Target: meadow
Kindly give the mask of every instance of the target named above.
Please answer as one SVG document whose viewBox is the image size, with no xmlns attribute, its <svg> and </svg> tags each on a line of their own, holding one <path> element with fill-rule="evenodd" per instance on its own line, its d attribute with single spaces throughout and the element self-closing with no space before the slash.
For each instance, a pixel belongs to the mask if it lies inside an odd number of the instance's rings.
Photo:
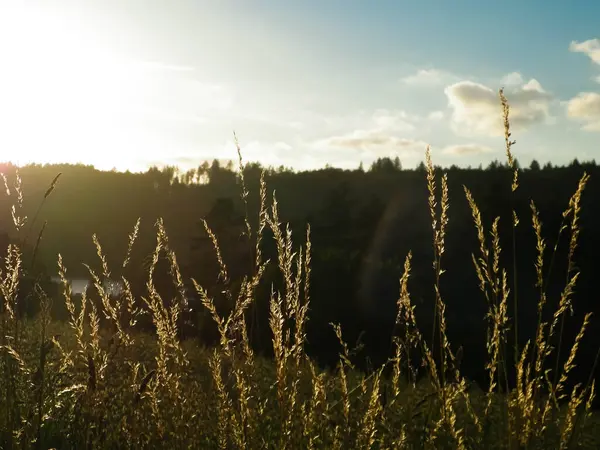
<svg viewBox="0 0 600 450">
<path fill-rule="evenodd" d="M 219 269 L 220 298 L 195 279 L 190 280 L 204 313 L 218 333 L 213 346 L 199 344 L 197 339 L 186 337 L 185 324 L 190 312 L 189 292 L 163 220 L 155 221 L 155 247 L 145 267 L 144 293 L 137 296 L 125 274 L 138 236 L 139 222 L 132 228 L 121 264 L 110 264 L 100 239 L 93 234 L 98 260 L 85 266 L 94 285 L 81 296 L 72 295 L 68 268 L 60 255 L 57 262 L 62 294 L 59 299 L 49 295 L 39 283 L 22 284 L 24 269 L 29 264 L 18 241 L 8 245 L 0 275 L 2 303 L 0 330 L 0 448 L 75 449 L 115 448 L 226 449 L 592 449 L 600 447 L 599 420 L 594 410 L 596 361 L 587 377 L 571 380 L 582 343 L 593 317 L 586 313 L 573 340 L 562 338 L 580 274 L 575 258 L 581 226 L 581 203 L 589 176 L 584 172 L 565 206 L 559 232 L 567 238 L 565 282 L 555 309 L 548 312 L 547 289 L 558 249 L 547 244 L 537 205 L 532 199 L 528 216 L 515 214 L 486 222 L 476 200 L 478 194 L 465 185 L 459 194 L 468 202 L 477 246 L 472 250 L 472 265 L 460 269 L 474 272 L 486 306 L 485 359 L 480 361 L 488 381 L 482 386 L 461 373 L 462 344 L 448 339 L 446 293 L 443 282 L 447 275 L 445 255 L 450 209 L 455 201 L 448 188 L 448 174 L 436 168 L 427 148 L 422 183 L 427 187 L 432 257 L 433 284 L 427 287 L 434 297 L 431 336 L 420 329 L 411 293 L 413 252 L 403 255 L 389 359 L 368 368 L 354 362 L 360 348 L 350 344 L 339 322 L 329 326 L 339 345 L 336 365 L 320 365 L 307 353 L 307 328 L 316 300 L 311 295 L 313 245 L 310 225 L 300 236 L 282 221 L 277 197 L 261 174 L 258 192 L 248 192 L 243 169 L 239 171 L 240 198 L 247 212 L 239 229 L 250 248 L 247 274 L 238 282 L 232 277 L 219 234 L 202 222 Z M 519 308 L 515 291 L 517 273 L 503 267 L 502 248 L 516 249 L 514 229 L 527 225 L 535 234 L 534 260 L 537 321 L 524 345 L 519 345 L 518 321 L 508 313 Z M 271 355 L 257 354 L 248 335 L 254 317 L 249 313 L 268 272 L 277 271 L 279 282 L 269 284 L 268 324 Z M 503 195 L 509 198 L 520 189 L 520 172 L 513 156 L 509 104 L 500 90 L 510 190 Z M 13 189 L 5 186 L 13 203 L 11 216 L 17 233 L 28 229 L 28 219 L 21 215 L 23 198 L 20 178 Z M 119 278 L 125 287 L 120 295 L 111 295 L 104 289 L 104 280 Z M 500 219 L 513 229 L 512 243 L 500 240 Z M 265 258 L 263 247 L 268 237 L 276 246 L 276 258 Z M 159 270 L 169 274 L 170 289 L 156 285 Z M 248 203 L 253 195 L 259 205 L 257 217 L 249 217 Z M 36 315 L 23 314 L 23 301 L 38 305 Z M 67 314 L 63 321 L 52 316 L 59 300 Z M 59 180 L 57 176 L 43 196 L 42 203 L 51 196 Z M 34 257 L 42 239 L 43 227 L 33 248 Z M 240 170 L 245 166 L 238 146 Z"/>
</svg>

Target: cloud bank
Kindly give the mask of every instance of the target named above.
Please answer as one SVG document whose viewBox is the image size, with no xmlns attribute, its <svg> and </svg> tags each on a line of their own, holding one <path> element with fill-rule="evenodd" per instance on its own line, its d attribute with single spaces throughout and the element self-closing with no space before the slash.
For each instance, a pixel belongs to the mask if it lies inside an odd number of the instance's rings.
<svg viewBox="0 0 600 450">
<path fill-rule="evenodd" d="M 475 144 L 464 144 L 462 145 L 454 145 L 448 146 L 442 149 L 442 153 L 447 155 L 458 156 L 470 156 L 490 153 L 494 151 L 489 147 L 481 145 Z"/>
<path fill-rule="evenodd" d="M 480 83 L 469 81 L 462 81 L 446 87 L 445 91 L 452 114 L 451 125 L 456 134 L 467 136 L 476 135 L 499 136 L 503 134 L 502 112 L 498 92 Z M 510 104 L 510 110 L 511 126 L 516 129 L 524 130 L 534 125 L 545 123 L 550 118 L 549 109 L 553 97 L 544 90 L 539 82 L 534 78 L 523 84 L 519 73 L 508 74 L 505 80 L 514 83 L 505 89 L 505 94 Z"/>
<path fill-rule="evenodd" d="M 457 81 L 458 78 L 454 75 L 448 72 L 435 69 L 420 69 L 415 73 L 402 78 L 400 79 L 401 83 L 411 86 L 419 86 L 428 87 L 441 85 Z"/>
<path fill-rule="evenodd" d="M 567 102 L 567 116 L 572 119 L 581 122 L 583 130 L 588 131 L 600 132 L 600 94 L 593 92 L 581 92 Z M 582 53 L 586 55 L 596 64 L 600 65 L 600 39 L 592 39 L 581 42 L 573 41 L 568 49 L 572 52 Z M 600 83 L 600 76 L 596 76 L 593 81 Z"/>
<path fill-rule="evenodd" d="M 594 63 L 600 65 L 600 39 L 592 39 L 581 42 L 572 41 L 569 47 L 570 52 L 582 53 L 586 54 Z"/>
<path fill-rule="evenodd" d="M 593 92 L 582 92 L 570 100 L 567 105 L 567 115 L 571 118 L 583 122 L 582 130 L 593 131 L 600 132 L 600 94 Z"/>
<path fill-rule="evenodd" d="M 389 156 L 392 154 L 404 154 L 418 152 L 424 152 L 427 145 L 424 141 L 395 136 L 382 130 L 356 130 L 346 135 L 336 136 L 325 139 L 322 143 L 326 146 L 335 148 L 360 150 L 365 153 L 371 154 L 374 156 Z"/>
</svg>

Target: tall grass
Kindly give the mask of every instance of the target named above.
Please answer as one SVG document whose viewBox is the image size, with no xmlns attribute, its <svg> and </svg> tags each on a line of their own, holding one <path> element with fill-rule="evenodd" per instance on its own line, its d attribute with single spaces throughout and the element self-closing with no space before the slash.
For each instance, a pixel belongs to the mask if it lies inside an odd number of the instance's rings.
<svg viewBox="0 0 600 450">
<path fill-rule="evenodd" d="M 100 269 L 87 265 L 94 288 L 77 299 L 72 294 L 65 265 L 58 255 L 58 268 L 69 318 L 65 325 L 50 318 L 50 300 L 38 283 L 33 290 L 41 309 L 34 321 L 18 314 L 23 258 L 19 245 L 9 245 L 0 276 L 1 309 L 0 334 L 0 447 L 5 448 L 69 448 L 318 449 L 474 449 L 599 448 L 591 407 L 596 392 L 593 376 L 567 393 L 566 385 L 591 316 L 587 314 L 569 351 L 563 338 L 565 314 L 573 308 L 572 296 L 579 274 L 573 260 L 578 241 L 581 198 L 589 177 L 584 173 L 564 213 L 560 233 L 569 232 L 568 271 L 558 308 L 546 322 L 547 288 L 558 246 L 554 247 L 546 270 L 547 248 L 539 213 L 533 200 L 530 207 L 537 252 L 535 266 L 539 296 L 536 331 L 523 348 L 519 348 L 517 277 L 516 265 L 511 279 L 501 263 L 500 217 L 483 218 L 474 193 L 464 187 L 479 245 L 472 258 L 482 296 L 488 305 L 487 360 L 489 383 L 485 392 L 471 385 L 460 372 L 460 355 L 446 335 L 446 307 L 440 281 L 444 273 L 445 240 L 451 204 L 446 174 L 437 174 L 428 148 L 425 155 L 432 231 L 434 286 L 433 332 L 429 341 L 420 333 L 410 291 L 412 253 L 407 253 L 399 285 L 395 333 L 392 340 L 393 357 L 370 373 L 356 371 L 340 325 L 331 324 L 340 344 L 339 363 L 333 372 L 321 371 L 306 353 L 306 325 L 310 311 L 311 253 L 310 227 L 298 245 L 289 226 L 281 222 L 275 193 L 269 196 L 264 173 L 260 180 L 258 220 L 248 217 L 247 190 L 243 176 L 244 164 L 236 137 L 240 169 L 241 196 L 245 206 L 245 240 L 252 249 L 247 272 L 239 287 L 234 287 L 216 235 L 204 221 L 204 227 L 213 245 L 226 302 L 217 301 L 196 280 L 192 280 L 202 304 L 216 325 L 219 335 L 218 345 L 207 350 L 181 338 L 182 317 L 189 309 L 182 275 L 162 220 L 156 222 L 156 245 L 149 262 L 145 294 L 135 299 L 125 273 L 141 222 L 136 223 L 126 244 L 127 252 L 118 274 L 110 269 L 99 239 L 94 234 Z M 275 265 L 283 281 L 280 289 L 271 288 L 268 324 L 272 334 L 273 360 L 254 355 L 247 329 L 256 325 L 254 302 L 266 268 Z M 500 90 L 508 164 L 511 169 L 511 194 L 518 188 L 518 173 L 512 152 L 508 101 Z M 167 260 L 174 288 L 172 298 L 160 293 L 154 282 L 161 258 Z M 20 216 L 23 198 L 17 173 L 13 214 L 15 229 L 22 230 L 28 219 Z M 275 261 L 264 260 L 261 243 L 266 229 L 272 231 L 277 251 Z M 115 276 L 121 277 L 125 290 L 117 298 L 106 292 L 103 281 Z M 513 210 L 513 264 L 516 260 L 516 232 L 520 220 Z M 141 333 L 137 325 L 140 319 L 152 322 L 154 334 Z M 514 363 L 510 365 L 507 355 L 511 326 L 514 337 Z M 516 386 L 509 386 L 509 371 L 515 372 Z M 57 177 L 42 200 L 42 204 L 56 187 Z M 566 350 L 569 354 L 561 368 L 560 357 Z M 511 299 L 515 317 L 508 316 Z M 6 193 L 12 193 L 5 176 Z"/>
</svg>

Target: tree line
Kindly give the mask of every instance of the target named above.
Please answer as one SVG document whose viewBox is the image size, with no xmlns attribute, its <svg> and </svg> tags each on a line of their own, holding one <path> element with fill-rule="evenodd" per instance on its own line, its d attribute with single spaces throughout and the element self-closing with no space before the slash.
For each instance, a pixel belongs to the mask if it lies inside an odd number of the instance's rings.
<svg viewBox="0 0 600 450">
<path fill-rule="evenodd" d="M 253 225 L 258 221 L 260 178 L 264 170 L 270 198 L 274 190 L 282 221 L 288 223 L 296 245 L 302 244 L 309 223 L 312 246 L 311 300 L 308 326 L 308 351 L 324 365 L 333 364 L 340 349 L 330 323 L 340 323 L 347 341 L 358 346 L 357 359 L 365 369 L 388 357 L 404 260 L 410 250 L 413 266 L 409 287 L 424 337 L 433 328 L 434 284 L 432 234 L 425 165 L 406 170 L 398 158 L 379 158 L 366 171 L 362 165 L 352 171 L 333 168 L 298 172 L 285 167 L 265 168 L 256 163 L 246 164 L 243 171 L 245 185 L 250 193 L 245 204 L 240 197 L 240 178 L 234 164 L 215 160 L 183 172 L 174 167 L 152 168 L 143 173 L 102 172 L 85 165 L 30 165 L 19 168 L 5 163 L 0 170 L 6 176 L 7 195 L 0 196 L 0 244 L 4 249 L 9 242 L 25 243 L 25 252 L 32 264 L 26 268 L 31 280 L 47 279 L 56 273 L 59 252 L 71 277 L 89 277 L 85 263 L 97 268 L 101 266 L 92 237 L 95 233 L 110 266 L 118 274 L 134 224 L 141 217 L 139 233 L 126 274 L 138 296 L 144 293 L 147 262 L 156 242 L 156 220 L 162 219 L 186 281 L 192 277 L 206 287 L 224 310 L 230 306 L 221 294 L 218 262 L 202 221 L 206 220 L 218 239 L 233 287 L 248 272 L 252 257 L 252 244 L 244 238 L 246 212 Z M 520 347 L 534 337 L 539 293 L 535 279 L 536 238 L 531 222 L 531 199 L 539 211 L 547 246 L 547 268 L 550 264 L 552 249 L 557 248 L 548 283 L 548 309 L 554 311 L 564 286 L 568 245 L 565 235 L 557 242 L 563 214 L 583 172 L 592 175 L 582 199 L 581 232 L 575 258 L 580 274 L 574 294 L 574 312 L 566 321 L 565 342 L 571 343 L 580 326 L 584 312 L 597 312 L 596 263 L 600 250 L 600 210 L 594 206 L 600 197 L 600 169 L 595 162 L 574 162 L 560 167 L 533 161 L 527 169 L 519 168 L 520 188 L 511 196 L 511 169 L 496 160 L 484 168 L 436 167 L 438 175 L 447 173 L 450 199 L 449 222 L 442 264 L 445 272 L 441 280 L 442 295 L 446 303 L 448 336 L 455 346 L 463 346 L 462 368 L 468 377 L 485 384 L 485 315 L 487 308 L 471 258 L 478 250 L 477 234 L 463 187 L 468 187 L 480 209 L 487 231 L 498 215 L 502 264 L 510 275 L 516 263 Z M 283 282 L 268 268 L 250 313 L 252 317 L 251 340 L 257 351 L 268 354 L 271 342 L 268 320 L 268 303 L 272 285 Z M 187 337 L 209 345 L 217 338 L 216 329 L 196 297 L 191 295 L 191 311 L 185 315 Z M 592 367 L 600 341 L 600 327 L 594 321 L 580 349 L 578 371 L 585 375 Z M 162 261 L 156 277 L 167 298 L 172 289 L 167 261 Z M 12 205 L 20 204 L 14 189 L 17 181 L 24 196 L 17 212 L 29 221 L 16 233 Z M 276 247 L 268 232 L 261 244 L 266 258 L 276 261 Z M 53 194 L 42 203 L 49 185 L 59 172 L 62 176 Z M 520 218 L 512 247 L 512 210 Z M 60 301 L 55 301 L 55 314 L 60 318 Z"/>
</svg>

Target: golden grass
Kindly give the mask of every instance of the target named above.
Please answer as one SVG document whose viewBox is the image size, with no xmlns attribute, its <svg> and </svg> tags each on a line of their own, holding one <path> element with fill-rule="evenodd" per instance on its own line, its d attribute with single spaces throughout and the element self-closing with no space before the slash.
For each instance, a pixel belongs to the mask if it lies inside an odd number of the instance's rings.
<svg viewBox="0 0 600 450">
<path fill-rule="evenodd" d="M 596 388 L 592 377 L 569 392 L 565 388 L 591 315 L 586 315 L 564 365 L 559 367 L 565 316 L 573 307 L 572 296 L 579 274 L 573 261 L 579 235 L 580 203 L 588 177 L 585 173 L 563 216 L 560 232 L 570 231 L 567 277 L 558 307 L 549 323 L 543 320 L 547 285 L 557 248 L 553 250 L 549 269 L 545 273 L 546 247 L 538 210 L 531 201 L 532 226 L 536 236 L 536 286 L 539 290 L 537 328 L 523 349 L 517 348 L 518 326 L 507 314 L 511 295 L 517 311 L 516 270 L 511 293 L 508 273 L 501 265 L 500 217 L 486 224 L 473 194 L 465 185 L 464 192 L 471 211 L 480 248 L 471 256 L 479 287 L 488 306 L 487 361 L 489 388 L 485 393 L 473 388 L 460 372 L 460 350 L 454 350 L 446 335 L 446 306 L 440 284 L 450 203 L 447 175 L 437 175 L 428 148 L 425 155 L 432 231 L 434 283 L 434 329 L 428 342 L 419 331 L 409 288 L 412 254 L 407 254 L 399 284 L 393 358 L 367 375 L 356 371 L 340 325 L 331 324 L 340 344 L 340 359 L 334 373 L 321 372 L 305 352 L 306 332 L 310 301 L 311 245 L 309 226 L 302 246 L 295 243 L 289 226 L 281 222 L 275 193 L 269 205 L 264 173 L 260 180 L 258 226 L 253 230 L 248 213 L 248 191 L 240 169 L 241 196 L 246 210 L 244 233 L 253 252 L 240 287 L 234 290 L 216 235 L 204 221 L 204 227 L 213 244 L 226 302 L 217 302 L 196 280 L 192 281 L 204 307 L 215 322 L 221 340 L 211 351 L 180 339 L 181 317 L 188 307 L 182 276 L 162 220 L 156 221 L 156 245 L 148 269 L 145 296 L 134 298 L 125 271 L 140 228 L 139 219 L 130 235 L 121 270 L 124 292 L 116 299 L 104 289 L 103 281 L 113 276 L 97 236 L 92 236 L 100 262 L 100 273 L 88 266 L 95 292 L 74 300 L 61 255 L 57 260 L 69 320 L 66 325 L 50 320 L 50 300 L 38 285 L 34 289 L 42 310 L 32 322 L 17 315 L 22 258 L 18 245 L 9 246 L 0 277 L 2 304 L 0 328 L 0 448 L 60 448 L 321 449 L 472 449 L 599 448 L 593 431 L 598 419 L 590 411 Z M 274 357 L 271 361 L 255 356 L 247 336 L 256 291 L 269 264 L 275 264 L 284 280 L 281 291 L 271 290 L 269 317 Z M 512 151 L 508 101 L 500 90 L 511 191 L 518 189 L 518 171 Z M 159 258 L 168 260 L 175 296 L 165 300 L 154 283 Z M 260 245 L 267 227 L 273 233 L 277 250 L 276 262 L 264 261 Z M 18 232 L 28 220 L 20 215 L 23 200 L 21 181 L 17 173 L 13 219 Z M 511 325 L 515 338 L 515 364 L 509 366 L 506 349 Z M 135 326 L 142 315 L 150 318 L 155 335 L 140 333 Z M 516 388 L 509 389 L 509 370 L 516 371 Z M 513 210 L 513 257 L 516 250 L 514 230 L 520 222 Z M 557 352 L 553 371 L 546 370 L 553 351 Z M 44 201 L 56 188 L 57 176 L 44 196 Z M 235 137 L 241 170 L 243 166 L 242 153 Z M 8 181 L 3 175 L 7 195 L 11 194 Z M 555 349 L 552 341 L 556 334 L 559 342 Z"/>
</svg>

